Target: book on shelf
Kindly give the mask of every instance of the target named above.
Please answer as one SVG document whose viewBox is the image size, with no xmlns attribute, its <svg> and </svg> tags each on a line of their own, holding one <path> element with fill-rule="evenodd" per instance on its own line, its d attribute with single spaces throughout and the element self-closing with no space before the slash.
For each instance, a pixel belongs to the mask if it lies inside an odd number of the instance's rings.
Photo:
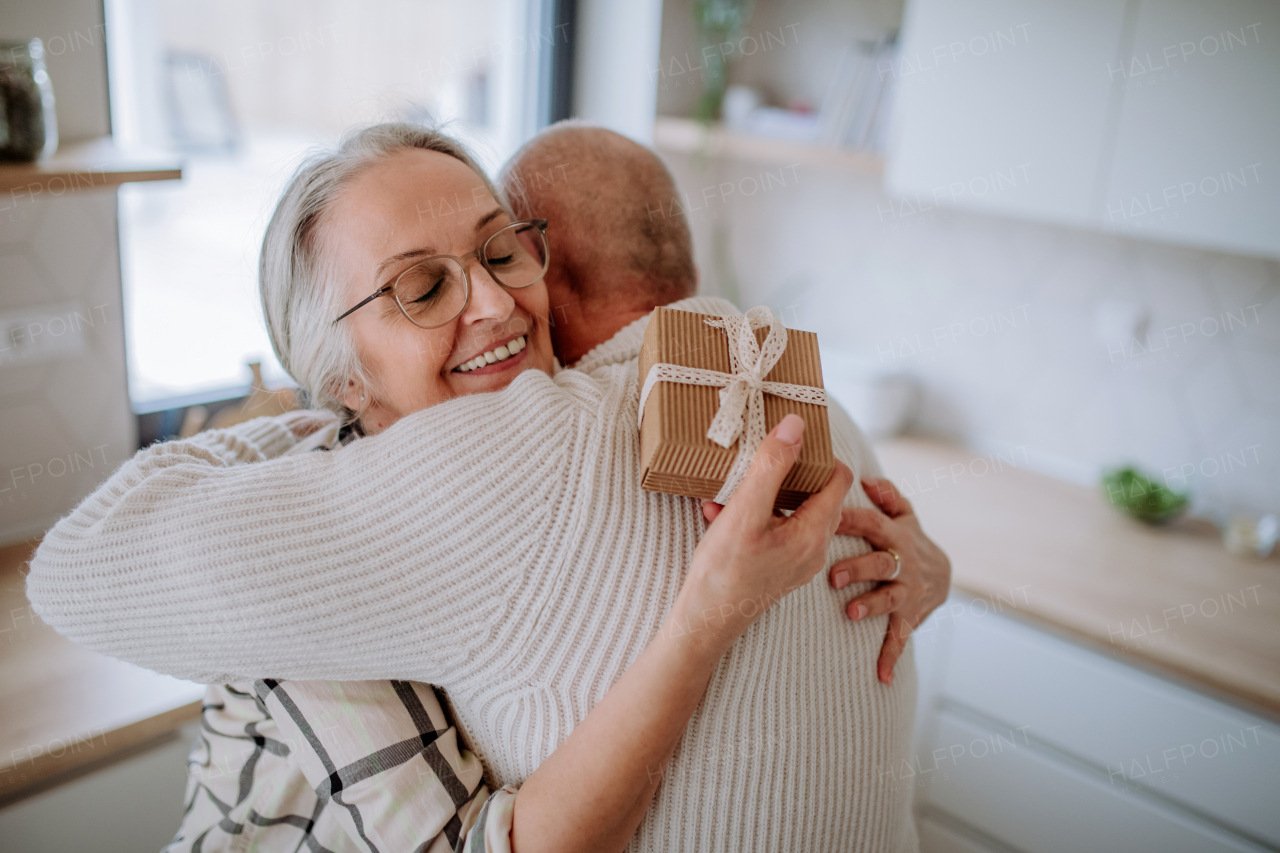
<svg viewBox="0 0 1280 853">
<path fill-rule="evenodd" d="M 883 127 L 888 112 L 887 102 L 891 94 L 893 75 L 893 59 L 896 48 L 896 33 L 888 32 L 872 40 L 860 40 L 842 50 L 819 110 L 820 143 L 832 147 L 876 150 L 883 137 Z"/>
</svg>

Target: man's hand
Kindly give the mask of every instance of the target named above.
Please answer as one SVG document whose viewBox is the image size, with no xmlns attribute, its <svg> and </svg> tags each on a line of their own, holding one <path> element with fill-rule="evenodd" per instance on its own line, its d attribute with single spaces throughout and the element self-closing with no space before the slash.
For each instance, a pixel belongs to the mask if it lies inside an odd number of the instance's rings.
<svg viewBox="0 0 1280 853">
<path fill-rule="evenodd" d="M 887 479 L 867 479 L 862 481 L 862 488 L 879 509 L 859 508 L 842 510 L 842 518 L 835 534 L 864 537 L 877 550 L 862 556 L 836 562 L 829 571 L 829 581 L 837 590 L 855 582 L 881 581 L 878 587 L 847 602 L 846 612 L 850 619 L 858 620 L 871 616 L 889 614 L 888 630 L 877 665 L 877 678 L 887 685 L 892 684 L 894 668 L 913 630 L 945 601 L 950 587 L 951 567 L 947 555 L 925 535 L 910 504 Z M 704 516 L 709 523 L 719 515 L 723 506 L 704 499 L 702 506 Z M 896 560 L 883 548 L 893 548 L 900 556 L 902 567 L 897 577 L 890 580 L 896 568 Z"/>
<path fill-rule="evenodd" d="M 877 550 L 865 555 L 836 562 L 829 571 L 829 580 L 834 588 L 839 589 L 856 582 L 881 581 L 876 588 L 849 601 L 845 609 L 849 618 L 857 620 L 872 616 L 889 614 L 888 632 L 877 665 L 878 678 L 885 684 L 892 684 L 894 667 L 911 633 L 928 615 L 945 601 L 950 587 L 951 566 L 946 554 L 925 535 L 911 505 L 887 479 L 867 479 L 862 481 L 863 490 L 880 509 L 862 508 L 844 509 L 837 535 L 862 536 Z M 897 563 L 885 548 L 892 548 L 901 558 L 901 572 L 891 580 Z"/>
</svg>

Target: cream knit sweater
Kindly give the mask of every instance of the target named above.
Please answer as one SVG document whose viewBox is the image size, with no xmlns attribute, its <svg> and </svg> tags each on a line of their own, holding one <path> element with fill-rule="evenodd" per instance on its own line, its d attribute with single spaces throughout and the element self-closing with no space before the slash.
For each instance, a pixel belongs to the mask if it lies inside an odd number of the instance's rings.
<svg viewBox="0 0 1280 853">
<path fill-rule="evenodd" d="M 404 418 L 389 430 L 334 451 L 281 456 L 295 441 L 271 419 L 145 448 L 47 534 L 31 565 L 27 592 L 39 616 L 79 644 L 163 672 L 202 682 L 231 682 L 266 676 L 289 679 L 406 679 L 435 683 L 447 691 L 463 731 L 500 782 L 519 784 L 563 741 L 653 638 L 678 591 L 703 525 L 697 501 L 640 490 L 636 360 L 647 320 L 640 320 L 591 353 L 574 371 L 522 373 L 505 391 L 460 398 Z M 913 657 L 904 655 L 892 688 L 879 684 L 873 671 L 886 626 L 883 618 L 850 623 L 840 605 L 868 585 L 832 591 L 823 575 L 786 597 L 744 634 L 721 662 L 631 846 L 632 851 L 841 851 L 912 851 L 917 848 L 909 784 L 895 778 L 907 755 L 915 696 Z M 831 407 L 834 451 L 858 476 L 878 473 L 874 459 L 847 414 Z M 671 306 L 713 314 L 738 313 L 724 301 L 697 297 Z M 865 541 L 839 536 L 831 560 L 866 552 Z M 847 503 L 870 505 L 856 486 Z"/>
</svg>

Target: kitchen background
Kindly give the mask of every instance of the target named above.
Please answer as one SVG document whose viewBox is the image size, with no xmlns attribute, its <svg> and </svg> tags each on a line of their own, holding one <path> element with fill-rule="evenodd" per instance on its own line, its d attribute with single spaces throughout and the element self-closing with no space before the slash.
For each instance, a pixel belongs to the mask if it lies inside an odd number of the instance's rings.
<svg viewBox="0 0 1280 853">
<path fill-rule="evenodd" d="M 954 562 L 954 595 L 914 636 L 921 689 L 914 761 L 885 773 L 915 790 L 923 851 L 1280 850 L 1280 554 L 1270 553 L 1280 506 L 1280 5 L 1259 0 L 908 0 L 580 0 L 191 2 L 187 0 L 0 0 L 0 40 L 43 39 L 62 145 L 40 167 L 0 164 L 0 799 L 0 836 L 27 850 L 158 848 L 172 833 L 202 689 L 81 650 L 39 623 L 23 595 L 23 565 L 41 534 L 141 445 L 289 398 L 258 317 L 255 272 L 259 236 L 281 185 L 304 150 L 355 123 L 388 116 L 446 118 L 493 169 L 541 126 L 573 114 L 654 146 L 675 174 L 680 194 L 649 216 L 687 212 L 705 292 L 772 307 L 789 326 L 819 333 L 827 386 L 877 441 L 877 454 Z M 1126 464 L 1190 499 L 1190 509 L 1163 525 L 1143 525 L 1115 511 L 1099 478 Z"/>
<path fill-rule="evenodd" d="M 785 312 L 788 323 L 820 333 L 835 393 L 856 409 L 873 397 L 904 417 L 907 431 L 943 437 L 1074 482 L 1093 483 L 1103 469 L 1133 462 L 1194 497 L 1196 512 L 1225 525 L 1233 516 L 1260 517 L 1280 509 L 1280 379 L 1275 253 L 1215 251 L 1222 235 L 1144 239 L 1164 222 L 1223 221 L 1219 198 L 1176 196 L 1169 211 L 1144 213 L 1109 198 L 1111 235 L 1081 226 L 1053 197 L 1065 170 L 1058 152 L 1041 143 L 1003 150 L 989 168 L 970 158 L 895 188 L 881 151 L 859 157 L 801 141 L 744 156 L 710 156 L 686 125 L 707 85 L 692 0 L 670 0 L 649 53 L 623 63 L 616 49 L 580 42 L 611 60 L 578 87 L 605 91 L 606 72 L 622 64 L 646 69 L 622 79 L 650 84 L 658 118 L 656 143 L 681 182 L 706 291 Z M 564 29 L 521 27 L 478 5 L 426 4 L 379 63 L 382 30 L 352 27 L 347 6 L 278 3 L 259 15 L 180 3 L 119 1 L 107 6 L 116 19 L 114 137 L 131 145 L 175 145 L 162 102 L 162 44 L 171 80 L 229 105 L 187 134 L 183 182 L 127 185 L 119 191 L 124 300 L 116 274 L 114 191 L 12 199 L 0 228 L 0 259 L 8 283 L 0 311 L 11 323 L 80 312 L 83 338 L 46 353 L 22 352 L 9 340 L 0 377 L 0 416 L 7 434 L 26 437 L 2 450 L 8 468 L 72 456 L 64 477 L 9 477 L 4 539 L 38 532 L 94 485 L 101 470 L 76 461 L 95 452 L 105 468 L 120 463 L 134 448 L 129 413 L 119 395 L 122 322 L 128 333 L 128 397 L 139 412 L 239 395 L 254 359 L 270 383 L 287 382 L 269 350 L 255 306 L 256 245 L 276 191 L 301 152 L 358 121 L 425 110 L 450 118 L 495 168 L 534 127 L 517 53 L 564 38 Z M 727 55 L 728 83 L 753 88 L 767 102 L 822 109 L 851 46 L 873 42 L 902 28 L 902 3 L 838 3 L 757 3 Z M 879 78 L 890 68 L 874 146 L 892 145 L 894 95 L 1008 81 L 1036 51 L 1073 50 L 1085 41 L 1059 32 L 1036 12 L 991 10 L 963 25 L 1000 51 L 916 62 L 897 45 L 877 56 Z M 105 131 L 107 27 L 84 17 L 94 4 L 50 27 L 23 27 L 33 8 L 13 2 L 10 30 L 82 34 L 48 63 L 64 85 L 57 104 L 64 138 L 100 137 Z M 1103 57 L 1104 97 L 1141 99 L 1195 85 L 1204 67 L 1275 63 L 1260 14 L 1245 6 L 1191 27 L 1243 35 L 1230 54 L 1185 56 L 1179 69 L 1132 76 L 1152 55 L 1117 73 L 1117 58 Z M 1225 164 L 1205 176 L 1232 172 L 1233 198 L 1274 199 L 1274 145 L 1254 157 L 1214 148 L 1232 132 L 1193 110 L 1169 130 L 1169 146 L 1195 146 L 1199 160 Z M 595 96 L 641 139 L 656 138 L 633 99 Z M 1005 131 L 990 115 L 948 116 L 952 130 L 981 125 L 989 138 Z M 1232 101 L 1233 114 L 1265 113 L 1266 95 Z M 1145 197 L 1187 177 L 1175 159 L 1170 179 L 1145 184 Z M 1034 118 L 1009 105 L 1010 137 Z M 950 128 L 940 123 L 914 132 L 946 141 Z M 1275 224 L 1256 206 L 1243 214 L 1251 223 Z M 1204 141 L 1185 139 L 1200 124 L 1212 125 Z M 901 165 L 944 160 L 931 150 Z M 62 250 L 71 232 L 84 250 Z"/>
<path fill-rule="evenodd" d="M 746 305 L 768 303 L 795 325 L 820 334 L 829 373 L 839 364 L 858 376 L 905 375 L 921 388 L 908 429 L 947 438 L 1053 475 L 1092 485 L 1103 468 L 1133 461 L 1198 494 L 1205 512 L 1221 518 L 1236 509 L 1262 514 L 1280 509 L 1280 262 L 1264 257 L 1054 225 L 966 210 L 965 187 L 977 195 L 990 177 L 987 199 L 1052 180 L 1061 166 L 1050 152 L 1029 145 L 995 169 L 960 170 L 935 185 L 963 184 L 956 196 L 886 190 L 879 163 L 852 159 L 832 165 L 807 162 L 804 150 L 771 152 L 762 161 L 745 163 L 666 151 L 687 196 L 705 285 Z M 749 43 L 730 52 L 730 81 L 756 86 L 774 103 L 821 104 L 841 47 L 900 27 L 902 4 L 759 3 L 744 34 L 759 36 L 759 50 Z M 1001 29 L 1001 54 L 951 56 L 948 47 L 941 68 L 917 69 L 911 56 L 879 61 L 905 90 L 959 85 L 966 70 L 1007 59 L 994 76 L 1020 74 L 1019 57 L 1056 49 L 1063 36 L 1034 7 L 1011 7 L 1001 18 L 988 3 L 960 32 L 991 39 Z M 699 54 L 690 3 L 671 0 L 664 31 L 658 114 L 687 117 L 696 107 Z M 1240 192 L 1270 198 L 1269 229 L 1280 227 L 1275 215 L 1280 144 L 1273 133 Z M 1262 10 L 1240 4 L 1216 19 L 1211 33 L 1256 22 Z M 1114 76 L 1129 98 L 1140 99 L 1154 83 Z M 1232 110 L 1277 113 L 1266 99 L 1233 101 Z M 1277 55 L 1245 29 L 1249 47 L 1274 69 Z M 1021 104 L 1007 102 L 1009 122 L 1032 121 Z M 1243 56 L 1193 56 L 1189 61 L 1228 63 Z M 946 146 L 948 127 L 927 127 Z M 1213 198 L 1190 198 L 1184 205 L 1212 206 Z M 1168 89 L 1182 84 L 1176 75 L 1157 84 Z M 1189 111 L 1183 123 L 1212 120 Z M 1135 212 L 1133 231 L 1140 236 L 1144 218 Z M 861 387 L 846 392 L 854 401 L 866 398 Z"/>
</svg>

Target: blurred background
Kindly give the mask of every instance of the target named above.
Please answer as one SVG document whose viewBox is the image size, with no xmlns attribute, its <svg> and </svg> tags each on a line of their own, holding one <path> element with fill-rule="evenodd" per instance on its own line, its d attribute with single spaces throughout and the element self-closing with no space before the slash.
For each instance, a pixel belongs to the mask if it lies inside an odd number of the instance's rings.
<svg viewBox="0 0 1280 853">
<path fill-rule="evenodd" d="M 175 829 L 199 689 L 78 650 L 38 622 L 22 595 L 22 566 L 40 534 L 140 446 L 209 425 L 289 407 L 289 380 L 271 354 L 255 290 L 258 243 L 279 191 L 306 151 L 361 123 L 388 118 L 445 120 L 493 172 L 529 136 L 562 117 L 596 121 L 657 149 L 681 192 L 653 216 L 682 210 L 691 222 L 703 292 L 773 309 L 789 326 L 819 333 L 827 387 L 874 439 L 884 468 L 955 563 L 955 595 L 915 635 L 921 691 L 915 759 L 884 774 L 913 791 L 926 851 L 1280 850 L 1280 522 L 1280 5 L 1270 0 L 754 0 L 231 0 L 0 0 L 1 81 L 46 70 L 58 135 L 38 164 L 0 164 L 0 538 L 0 709 L 0 837 L 15 850 L 159 848 Z"/>
</svg>

